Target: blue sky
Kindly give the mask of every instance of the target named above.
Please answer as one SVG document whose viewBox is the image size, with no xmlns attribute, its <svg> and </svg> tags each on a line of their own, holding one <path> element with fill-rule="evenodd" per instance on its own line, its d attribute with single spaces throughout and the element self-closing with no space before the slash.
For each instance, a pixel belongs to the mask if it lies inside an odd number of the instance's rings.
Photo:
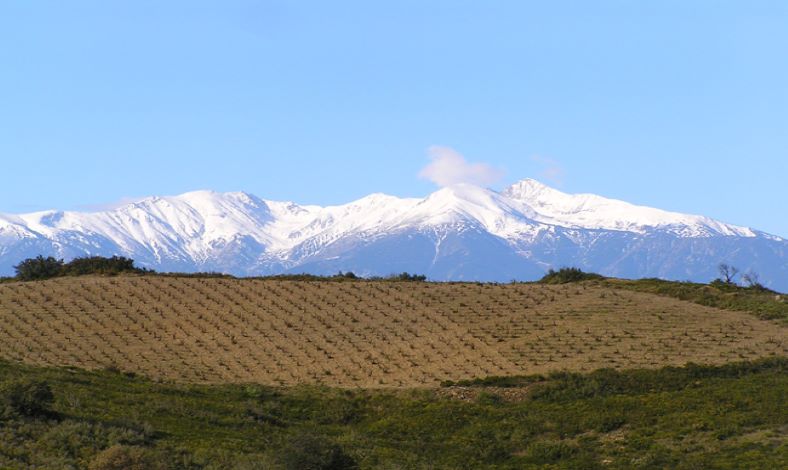
<svg viewBox="0 0 788 470">
<path fill-rule="evenodd" d="M 49 208 L 82 209 L 137 196 L 175 194 L 196 189 L 245 190 L 266 198 L 321 204 L 343 203 L 375 191 L 404 196 L 426 196 L 436 185 L 418 175 L 429 162 L 429 147 L 448 147 L 497 176 L 486 182 L 496 190 L 524 177 L 534 177 L 568 192 L 590 192 L 676 211 L 698 213 L 788 237 L 788 1 L 601 1 L 597 2 L 461 1 L 322 2 L 292 1 L 11 1 L 0 2 L 0 211 L 15 213 Z"/>
</svg>

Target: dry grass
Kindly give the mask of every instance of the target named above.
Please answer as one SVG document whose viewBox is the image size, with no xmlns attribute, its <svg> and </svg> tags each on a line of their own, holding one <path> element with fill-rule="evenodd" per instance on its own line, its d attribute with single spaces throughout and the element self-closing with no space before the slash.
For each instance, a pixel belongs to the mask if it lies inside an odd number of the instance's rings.
<svg viewBox="0 0 788 470">
<path fill-rule="evenodd" d="M 744 313 L 715 309 L 660 296 L 588 284 L 544 285 L 441 284 L 437 283 L 293 281 L 129 276 L 112 278 L 82 277 L 0 285 L 0 357 L 37 365 L 69 365 L 87 368 L 115 367 L 159 379 L 189 382 L 256 382 L 270 384 L 320 383 L 348 387 L 397 387 L 434 385 L 443 380 L 458 380 L 484 376 L 542 373 L 562 369 L 581 371 L 605 367 L 624 368 L 678 365 L 690 362 L 713 364 L 786 354 L 786 328 Z"/>
</svg>

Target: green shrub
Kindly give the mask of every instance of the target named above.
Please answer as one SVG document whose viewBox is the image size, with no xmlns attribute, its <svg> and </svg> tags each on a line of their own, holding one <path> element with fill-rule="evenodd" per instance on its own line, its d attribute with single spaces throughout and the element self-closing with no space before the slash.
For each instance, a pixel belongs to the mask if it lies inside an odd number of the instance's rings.
<svg viewBox="0 0 788 470">
<path fill-rule="evenodd" d="M 99 451 L 114 445 L 139 446 L 147 445 L 152 441 L 151 437 L 143 432 L 129 427 L 117 426 L 101 423 L 93 423 L 85 421 L 63 420 L 54 425 L 50 424 L 47 429 L 38 439 L 38 450 L 46 449 L 59 455 L 74 459 L 85 459 Z"/>
<path fill-rule="evenodd" d="M 540 283 L 551 284 L 560 284 L 590 280 L 597 280 L 604 279 L 604 277 L 595 273 L 588 273 L 584 272 L 578 268 L 570 267 L 572 268 L 562 268 L 557 271 L 550 269 L 539 281 Z"/>
<path fill-rule="evenodd" d="M 407 272 L 403 272 L 399 274 L 387 277 L 386 280 L 401 281 L 417 282 L 421 282 L 426 281 L 426 276 L 417 274 L 411 274 Z"/>
<path fill-rule="evenodd" d="M 495 387 L 508 388 L 523 387 L 538 382 L 544 381 L 546 377 L 539 375 L 530 375 L 528 376 L 493 376 L 455 381 L 449 380 L 445 380 L 440 383 L 441 387 L 450 387 L 454 386 L 471 387 Z"/>
<path fill-rule="evenodd" d="M 202 272 L 157 272 L 143 268 L 143 272 L 154 274 L 159 277 L 184 278 L 209 279 L 236 279 L 234 275 L 214 271 Z"/>
<path fill-rule="evenodd" d="M 147 270 L 140 269 L 134 266 L 134 260 L 125 257 L 113 256 L 109 258 L 98 256 L 82 257 L 76 258 L 67 263 L 63 267 L 63 275 L 85 275 L 90 274 L 113 275 L 124 273 L 134 273 L 147 272 Z"/>
<path fill-rule="evenodd" d="M 64 263 L 62 259 L 57 259 L 51 256 L 46 258 L 40 255 L 35 258 L 30 258 L 24 260 L 14 267 L 16 274 L 16 278 L 23 281 L 38 280 L 56 277 L 62 275 Z"/>
<path fill-rule="evenodd" d="M 280 461 L 284 468 L 295 470 L 341 470 L 358 468 L 354 459 L 350 456 L 337 444 L 325 437 L 306 432 L 293 435 L 286 443 L 280 454 Z"/>
<path fill-rule="evenodd" d="M 495 393 L 487 392 L 488 391 L 483 391 L 479 393 L 476 399 L 476 402 L 481 405 L 492 405 L 494 406 L 503 403 L 503 400 L 501 396 Z"/>
<path fill-rule="evenodd" d="M 135 267 L 132 259 L 117 256 L 113 256 L 109 258 L 98 256 L 76 258 L 67 263 L 62 260 L 51 257 L 44 258 L 41 254 L 35 258 L 26 259 L 15 266 L 16 274 L 16 280 L 26 281 L 47 279 L 62 276 L 72 275 L 74 276 L 91 274 L 108 275 L 115 275 L 123 273 L 152 273 L 153 271 L 147 269 Z"/>
<path fill-rule="evenodd" d="M 715 288 L 723 292 L 735 292 L 741 288 L 735 284 L 731 282 L 727 282 L 723 280 L 719 279 L 715 279 L 709 283 L 710 286 Z"/>
<path fill-rule="evenodd" d="M 540 464 L 548 464 L 558 462 L 571 456 L 577 452 L 577 448 L 566 443 L 558 441 L 537 441 L 528 446 L 527 455 L 532 462 Z"/>
<path fill-rule="evenodd" d="M 316 411 L 313 416 L 314 420 L 321 424 L 335 424 L 346 425 L 359 422 L 363 418 L 363 413 L 360 401 L 349 397 L 339 397 L 341 398 L 330 399 L 326 400 Z"/>
<path fill-rule="evenodd" d="M 88 466 L 88 470 L 147 470 L 164 469 L 168 468 L 164 463 L 152 455 L 143 448 L 135 446 L 114 445 L 99 453 L 91 460 Z"/>
<path fill-rule="evenodd" d="M 340 279 L 345 279 L 354 280 L 359 279 L 359 277 L 351 271 L 345 272 L 339 271 L 334 277 Z"/>
<path fill-rule="evenodd" d="M 42 416 L 50 413 L 50 406 L 54 400 L 54 396 L 48 382 L 37 380 L 23 380 L 11 380 L 0 385 L 0 403 L 4 409 L 6 414 L 12 413 L 31 417 Z"/>
</svg>

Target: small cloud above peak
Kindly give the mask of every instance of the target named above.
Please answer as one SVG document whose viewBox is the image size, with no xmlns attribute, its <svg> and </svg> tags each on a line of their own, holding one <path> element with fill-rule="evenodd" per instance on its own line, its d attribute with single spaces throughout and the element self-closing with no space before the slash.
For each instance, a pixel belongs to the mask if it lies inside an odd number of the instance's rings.
<svg viewBox="0 0 788 470">
<path fill-rule="evenodd" d="M 485 163 L 472 163 L 467 161 L 464 156 L 452 148 L 443 146 L 431 146 L 428 150 L 428 155 L 432 161 L 419 172 L 418 177 L 431 181 L 438 186 L 443 187 L 466 183 L 479 186 L 489 186 L 500 180 L 504 172 Z"/>
<path fill-rule="evenodd" d="M 565 172 L 563 166 L 555 159 L 541 155 L 533 155 L 530 160 L 540 166 L 540 177 L 549 181 L 559 186 L 563 185 L 563 181 Z"/>
</svg>

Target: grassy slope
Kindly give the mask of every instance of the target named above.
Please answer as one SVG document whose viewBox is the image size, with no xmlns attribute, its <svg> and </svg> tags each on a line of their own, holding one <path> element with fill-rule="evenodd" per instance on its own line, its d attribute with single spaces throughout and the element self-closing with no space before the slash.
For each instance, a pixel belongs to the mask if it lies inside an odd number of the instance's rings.
<svg viewBox="0 0 788 470">
<path fill-rule="evenodd" d="M 680 282 L 655 279 L 625 280 L 621 279 L 609 279 L 604 282 L 611 286 L 676 298 L 706 306 L 724 309 L 749 312 L 762 319 L 777 320 L 788 324 L 788 295 L 782 294 L 767 290 L 762 290 L 737 286 L 713 285 L 688 282 Z"/>
<path fill-rule="evenodd" d="M 58 368 L 38 368 L 0 362 L 0 381 L 15 377 L 47 380 L 55 391 L 58 420 L 0 418 L 0 467 L 19 468 L 35 462 L 49 468 L 83 467 L 101 450 L 116 442 L 158 450 L 170 455 L 169 466 L 187 468 L 270 468 L 290 438 L 306 430 L 331 437 L 365 468 L 539 468 L 548 464 L 558 468 L 780 468 L 788 455 L 786 443 L 788 374 L 786 358 L 717 367 L 668 368 L 654 371 L 600 371 L 590 374 L 554 374 L 545 378 L 520 378 L 526 386 L 519 401 L 503 401 L 498 388 L 472 387 L 476 393 L 471 401 L 447 398 L 444 393 L 463 389 L 451 388 L 414 391 L 359 390 L 355 391 L 313 387 L 275 388 L 256 386 L 194 386 L 159 384 L 113 372 L 91 372 Z M 518 385 L 510 380 L 504 384 L 489 381 L 490 385 Z"/>
</svg>

